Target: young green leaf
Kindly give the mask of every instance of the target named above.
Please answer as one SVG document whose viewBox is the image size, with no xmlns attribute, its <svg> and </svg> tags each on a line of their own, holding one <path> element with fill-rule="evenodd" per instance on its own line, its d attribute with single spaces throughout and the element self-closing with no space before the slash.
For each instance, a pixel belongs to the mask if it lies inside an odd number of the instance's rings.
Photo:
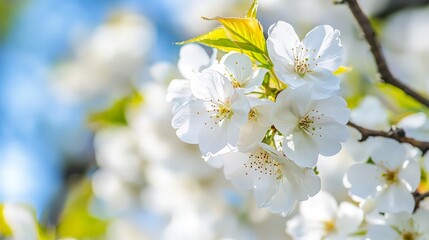
<svg viewBox="0 0 429 240">
<path fill-rule="evenodd" d="M 257 18 L 257 14 L 258 0 L 254 0 L 251 6 L 246 14 L 246 18 L 251 18 L 255 19 Z"/>
</svg>

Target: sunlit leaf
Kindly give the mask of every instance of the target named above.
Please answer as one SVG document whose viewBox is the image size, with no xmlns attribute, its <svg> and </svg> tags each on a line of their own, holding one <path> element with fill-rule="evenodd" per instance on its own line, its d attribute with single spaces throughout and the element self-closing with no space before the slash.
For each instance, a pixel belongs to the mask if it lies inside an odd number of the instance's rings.
<svg viewBox="0 0 429 240">
<path fill-rule="evenodd" d="M 420 112 L 424 112 L 428 113 L 425 107 L 420 103 L 413 98 L 408 95 L 401 90 L 395 87 L 388 84 L 381 83 L 377 83 L 376 86 L 383 94 L 385 97 L 385 101 L 389 102 L 391 106 L 398 106 L 397 112 L 393 116 L 392 122 L 398 122 L 402 118 L 410 114 Z"/>
<path fill-rule="evenodd" d="M 107 221 L 98 218 L 92 215 L 89 210 L 90 203 L 93 195 L 90 181 L 84 179 L 80 184 L 76 185 L 70 192 L 64 210 L 61 215 L 60 222 L 57 231 L 57 235 L 60 237 L 73 237 L 77 239 L 88 238 L 94 238 L 101 237 L 105 233 L 107 225 Z"/>
<path fill-rule="evenodd" d="M 335 75 L 339 75 L 350 72 L 352 71 L 352 67 L 348 66 L 341 66 L 332 73 Z"/>
<path fill-rule="evenodd" d="M 249 18 L 225 18 L 217 17 L 212 19 L 204 18 L 208 20 L 215 20 L 222 24 L 222 26 L 217 28 L 212 31 L 195 38 L 183 42 L 179 42 L 178 44 L 199 43 L 227 52 L 234 51 L 240 52 L 247 55 L 254 60 L 260 63 L 263 67 L 269 68 L 271 64 L 267 54 L 265 38 L 264 38 L 262 26 L 257 19 Z"/>
<path fill-rule="evenodd" d="M 258 0 L 254 0 L 251 6 L 246 14 L 246 18 L 252 18 L 256 19 L 257 18 L 257 14 Z"/>
<path fill-rule="evenodd" d="M 140 104 L 143 100 L 143 98 L 139 92 L 135 91 L 129 96 L 127 96 L 116 101 L 107 109 L 99 112 L 94 113 L 89 116 L 89 123 L 95 127 L 95 128 L 99 128 L 107 126 L 116 125 L 127 125 L 126 113 L 127 109 L 131 106 Z"/>
</svg>

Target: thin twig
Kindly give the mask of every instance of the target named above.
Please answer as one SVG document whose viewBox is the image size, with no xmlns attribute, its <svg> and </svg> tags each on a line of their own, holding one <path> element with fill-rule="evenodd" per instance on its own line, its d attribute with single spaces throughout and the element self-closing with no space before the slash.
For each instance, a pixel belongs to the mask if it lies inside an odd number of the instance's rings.
<svg viewBox="0 0 429 240">
<path fill-rule="evenodd" d="M 371 53 L 374 57 L 377 67 L 379 73 L 383 81 L 400 89 L 408 95 L 412 97 L 419 102 L 429 108 L 429 99 L 425 97 L 401 82 L 393 75 L 388 67 L 385 59 L 382 53 L 380 44 L 377 39 L 376 34 L 374 30 L 368 17 L 364 13 L 361 9 L 357 1 L 358 0 L 341 0 L 334 3 L 338 4 L 342 4 L 347 3 L 351 11 L 361 28 L 364 34 L 366 40 L 370 46 Z"/>
<path fill-rule="evenodd" d="M 388 131 L 381 131 L 368 129 L 358 125 L 352 122 L 348 122 L 347 125 L 354 128 L 360 132 L 362 136 L 360 140 L 358 141 L 364 141 L 368 139 L 370 137 L 379 137 L 390 138 L 395 140 L 401 143 L 407 143 L 415 147 L 420 149 L 424 155 L 429 149 L 429 142 L 419 141 L 413 138 L 407 137 L 403 129 L 400 128 L 392 129 Z"/>
<path fill-rule="evenodd" d="M 429 191 L 424 193 L 420 193 L 416 191 L 416 192 L 413 193 L 413 194 L 415 201 L 415 205 L 414 212 L 419 208 L 420 202 L 424 200 L 425 198 L 429 197 Z"/>
</svg>

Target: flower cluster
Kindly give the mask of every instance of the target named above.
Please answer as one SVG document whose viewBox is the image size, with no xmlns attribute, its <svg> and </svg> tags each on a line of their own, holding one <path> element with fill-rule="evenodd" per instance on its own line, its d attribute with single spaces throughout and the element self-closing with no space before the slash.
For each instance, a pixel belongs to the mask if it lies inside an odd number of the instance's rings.
<svg viewBox="0 0 429 240">
<path fill-rule="evenodd" d="M 169 86 L 167 98 L 173 105 L 173 114 L 172 125 L 176 130 L 177 136 L 186 143 L 197 144 L 205 160 L 215 167 L 224 167 L 225 176 L 239 189 L 252 190 L 259 207 L 264 207 L 275 213 L 287 214 L 295 204 L 315 195 L 320 191 L 321 183 L 316 167 L 319 156 L 331 156 L 337 154 L 348 137 L 347 123 L 350 115 L 345 100 L 335 94 L 339 87 L 339 80 L 333 73 L 341 64 L 343 52 L 338 30 L 328 26 L 319 26 L 310 31 L 301 42 L 292 26 L 281 21 L 270 27 L 266 43 L 270 63 L 269 67 L 262 67 L 246 54 L 232 51 L 223 56 L 218 63 L 215 51 L 211 58 L 199 45 L 189 44 L 182 47 L 178 65 L 184 79 L 174 79 Z"/>
</svg>

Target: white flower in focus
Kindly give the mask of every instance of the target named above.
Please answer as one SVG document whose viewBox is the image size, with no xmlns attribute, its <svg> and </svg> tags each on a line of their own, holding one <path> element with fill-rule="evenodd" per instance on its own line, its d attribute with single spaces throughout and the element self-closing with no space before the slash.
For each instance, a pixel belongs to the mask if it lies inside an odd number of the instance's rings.
<svg viewBox="0 0 429 240">
<path fill-rule="evenodd" d="M 364 199 L 370 197 L 375 199 L 377 203 L 376 209 L 381 212 L 399 212 L 401 211 L 412 212 L 415 204 L 412 193 L 417 187 L 420 182 L 420 170 L 418 164 L 413 160 L 406 160 L 406 149 L 396 141 L 389 139 L 383 139 L 381 144 L 374 151 L 370 156 L 374 164 L 366 163 L 354 164 L 348 171 L 345 178 L 347 187 L 350 188 L 349 195 Z"/>
<path fill-rule="evenodd" d="M 313 87 L 313 98 L 325 98 L 331 95 L 335 91 L 339 89 L 339 79 L 331 72 L 338 68 L 342 61 L 343 53 L 343 49 L 339 38 L 340 32 L 328 25 L 318 26 L 309 32 L 301 42 L 290 24 L 280 21 L 270 27 L 267 42 L 268 53 L 274 64 L 274 69 L 279 78 L 293 88 L 296 88 L 310 82 Z"/>
<path fill-rule="evenodd" d="M 338 206 L 334 197 L 323 191 L 315 196 L 304 202 L 300 203 L 300 215 L 296 216 L 287 222 L 287 232 L 293 236 L 293 239 L 305 240 L 320 239 L 324 239 L 329 240 L 336 239 L 340 240 L 349 239 L 350 235 L 357 231 L 364 218 L 364 214 L 362 210 L 356 206 L 348 202 L 343 202 Z"/>
<path fill-rule="evenodd" d="M 190 85 L 193 95 L 195 98 L 181 108 L 175 115 L 172 120 L 172 124 L 173 128 L 177 129 L 176 134 L 182 141 L 193 144 L 198 144 L 203 155 L 214 154 L 228 146 L 235 147 L 238 141 L 240 127 L 248 120 L 249 104 L 242 91 L 236 91 L 228 79 L 219 72 L 212 70 L 205 70 L 199 77 L 192 79 Z"/>
<path fill-rule="evenodd" d="M 376 224 L 368 226 L 367 238 L 365 239 L 372 240 L 388 239 L 397 240 L 424 240 L 429 239 L 429 222 L 427 219 L 429 212 L 423 209 L 419 209 L 413 214 L 404 212 L 392 214 L 385 214 L 385 224 Z"/>
<path fill-rule="evenodd" d="M 222 57 L 219 67 L 224 68 L 225 73 L 230 79 L 232 83 L 235 88 L 245 88 L 245 93 L 249 93 L 261 85 L 265 75 L 268 70 L 261 68 L 257 68 L 254 72 L 253 67 L 253 63 L 247 55 L 236 52 L 231 52 Z"/>
<path fill-rule="evenodd" d="M 307 200 L 309 196 L 313 196 L 319 192 L 321 185 L 320 178 L 314 173 L 313 169 L 302 168 L 297 165 L 288 159 L 280 152 L 266 144 L 260 143 L 258 146 L 256 144 L 245 149 L 241 148 L 239 152 L 232 152 L 223 155 L 224 165 L 224 172 L 227 179 L 230 179 L 234 186 L 240 189 L 247 190 L 253 190 L 256 201 L 259 207 L 263 207 L 274 213 L 280 213 L 285 217 L 297 201 L 302 201 Z"/>
<path fill-rule="evenodd" d="M 239 141 L 238 144 L 242 146 L 254 144 L 262 141 L 262 140 L 272 124 L 271 115 L 272 108 L 273 102 L 269 100 L 263 99 L 248 98 L 251 107 L 248 116 L 248 120 L 240 129 Z"/>
<path fill-rule="evenodd" d="M 173 106 L 172 112 L 175 113 L 184 105 L 192 99 L 192 92 L 190 88 L 190 80 L 197 75 L 217 62 L 216 58 L 217 52 L 214 48 L 211 58 L 207 53 L 200 45 L 194 44 L 188 44 L 181 47 L 179 55 L 178 66 L 180 72 L 185 79 L 173 79 L 170 83 L 167 90 L 167 95 L 166 97 L 168 102 L 172 102 Z"/>
<path fill-rule="evenodd" d="M 346 106 L 346 102 L 340 97 L 336 96 L 332 96 L 326 99 L 316 100 L 311 99 L 311 89 L 308 85 L 304 85 L 295 89 L 286 89 L 279 93 L 275 102 L 272 113 L 274 125 L 284 136 L 283 146 L 283 150 L 286 156 L 299 165 L 303 167 L 311 167 L 315 166 L 319 154 L 326 156 L 331 156 L 337 153 L 341 150 L 341 146 L 340 142 L 345 142 L 349 134 L 346 124 L 348 122 L 350 113 Z"/>
</svg>

